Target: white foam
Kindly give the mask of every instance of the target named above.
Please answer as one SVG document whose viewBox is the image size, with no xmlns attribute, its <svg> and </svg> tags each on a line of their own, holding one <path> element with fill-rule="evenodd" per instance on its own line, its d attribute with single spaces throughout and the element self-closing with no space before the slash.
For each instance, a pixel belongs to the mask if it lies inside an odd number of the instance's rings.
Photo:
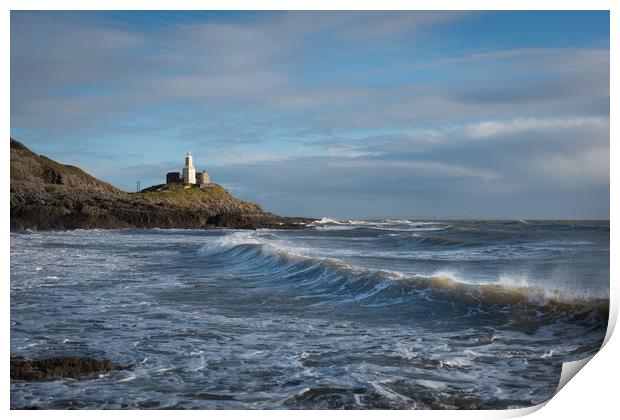
<svg viewBox="0 0 620 420">
<path fill-rule="evenodd" d="M 345 222 L 339 221 L 339 220 L 327 217 L 322 217 L 321 219 L 313 223 L 316 224 L 345 224 Z"/>
<path fill-rule="evenodd" d="M 447 388 L 446 383 L 442 381 L 432 380 L 428 380 L 416 379 L 415 381 L 418 385 L 438 391 L 443 390 Z"/>
<path fill-rule="evenodd" d="M 510 289 L 517 290 L 522 292 L 527 291 L 527 297 L 529 301 L 539 304 L 545 304 L 551 301 L 565 302 L 568 303 L 578 301 L 599 299 L 601 298 L 585 291 L 580 291 L 568 290 L 539 283 L 530 279 L 528 275 L 523 273 L 517 274 L 513 274 L 501 273 L 499 280 L 499 284 L 503 287 Z"/>
<path fill-rule="evenodd" d="M 226 251 L 236 246 L 246 244 L 263 244 L 265 242 L 257 237 L 255 233 L 251 232 L 237 232 L 223 236 L 210 237 L 208 242 L 207 242 L 198 250 L 198 254 L 204 256 L 215 255 Z"/>
<path fill-rule="evenodd" d="M 406 231 L 439 231 L 451 228 L 451 225 L 447 225 L 439 222 L 423 221 L 415 221 L 404 219 L 365 220 L 340 220 L 327 217 L 323 218 L 308 225 L 324 230 L 343 230 L 362 227 L 372 229 L 376 229 L 401 232 Z"/>
<path fill-rule="evenodd" d="M 547 359 L 552 357 L 554 352 L 555 351 L 551 350 L 547 352 L 546 352 L 541 356 L 539 357 L 542 359 Z"/>
</svg>

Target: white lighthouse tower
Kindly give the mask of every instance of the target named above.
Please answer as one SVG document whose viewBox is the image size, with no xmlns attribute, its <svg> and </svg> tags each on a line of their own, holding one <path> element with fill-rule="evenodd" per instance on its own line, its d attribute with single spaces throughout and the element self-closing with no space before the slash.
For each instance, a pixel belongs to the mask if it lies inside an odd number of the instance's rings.
<svg viewBox="0 0 620 420">
<path fill-rule="evenodd" d="M 185 158 L 185 165 L 183 169 L 183 182 L 189 184 L 196 184 L 196 175 L 192 157 L 190 153 L 187 153 L 187 155 Z"/>
</svg>

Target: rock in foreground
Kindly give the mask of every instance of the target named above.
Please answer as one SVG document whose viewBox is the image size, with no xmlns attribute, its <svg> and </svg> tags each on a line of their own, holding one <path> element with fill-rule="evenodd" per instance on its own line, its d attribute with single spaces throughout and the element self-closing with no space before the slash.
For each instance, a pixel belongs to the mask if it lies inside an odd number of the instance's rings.
<svg viewBox="0 0 620 420">
<path fill-rule="evenodd" d="M 10 378 L 14 380 L 34 381 L 38 381 L 62 378 L 84 379 L 95 375 L 101 373 L 124 369 L 124 367 L 115 364 L 107 360 L 100 360 L 82 357 L 61 357 L 37 360 L 29 360 L 19 356 L 10 358 Z"/>
</svg>

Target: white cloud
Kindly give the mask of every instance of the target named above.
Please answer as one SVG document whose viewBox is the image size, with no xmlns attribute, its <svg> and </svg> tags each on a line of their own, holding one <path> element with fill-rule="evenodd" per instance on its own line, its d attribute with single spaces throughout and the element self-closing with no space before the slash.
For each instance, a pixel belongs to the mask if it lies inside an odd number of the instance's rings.
<svg viewBox="0 0 620 420">
<path fill-rule="evenodd" d="M 470 167 L 466 166 L 435 161 L 388 161 L 389 166 L 415 171 L 422 175 L 427 176 L 445 178 L 476 178 L 480 180 L 490 182 L 500 180 L 500 175 L 493 171 L 482 168 Z"/>
<path fill-rule="evenodd" d="M 609 126 L 609 122 L 608 118 L 597 116 L 579 116 L 575 117 L 541 118 L 516 118 L 511 120 L 503 121 L 492 120 L 473 123 L 465 126 L 463 129 L 467 136 L 473 138 L 486 138 L 498 136 L 503 136 L 532 131 L 539 132 L 569 130 L 577 128 L 588 128 L 603 129 Z"/>
<path fill-rule="evenodd" d="M 573 188 L 582 185 L 603 185 L 609 182 L 610 172 L 610 152 L 608 147 L 593 147 L 585 150 L 569 151 L 563 154 L 559 153 L 554 154 L 546 153 L 539 156 L 533 156 L 531 162 L 525 162 L 525 166 L 530 177 L 546 180 L 545 182 L 564 187 L 569 187 Z"/>
<path fill-rule="evenodd" d="M 354 148 L 344 146 L 346 147 L 328 147 L 326 153 L 328 157 L 355 159 L 365 157 L 379 156 L 381 153 L 358 150 Z"/>
</svg>

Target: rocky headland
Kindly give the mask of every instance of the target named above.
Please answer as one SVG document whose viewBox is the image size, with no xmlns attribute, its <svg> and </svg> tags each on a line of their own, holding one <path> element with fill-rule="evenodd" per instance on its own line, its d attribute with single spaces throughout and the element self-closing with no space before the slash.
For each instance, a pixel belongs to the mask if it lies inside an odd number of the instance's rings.
<svg viewBox="0 0 620 420">
<path fill-rule="evenodd" d="M 260 205 L 235 198 L 222 186 L 212 183 L 207 189 L 196 186 L 174 186 L 160 185 L 148 188 L 138 193 L 128 193 L 95 178 L 75 166 L 65 165 L 33 152 L 17 140 L 10 139 L 10 213 L 12 230 L 36 229 L 41 230 L 51 229 L 132 228 L 211 228 L 220 227 L 244 229 L 271 228 L 291 229 L 305 227 L 315 219 L 284 217 L 263 211 Z"/>
</svg>

